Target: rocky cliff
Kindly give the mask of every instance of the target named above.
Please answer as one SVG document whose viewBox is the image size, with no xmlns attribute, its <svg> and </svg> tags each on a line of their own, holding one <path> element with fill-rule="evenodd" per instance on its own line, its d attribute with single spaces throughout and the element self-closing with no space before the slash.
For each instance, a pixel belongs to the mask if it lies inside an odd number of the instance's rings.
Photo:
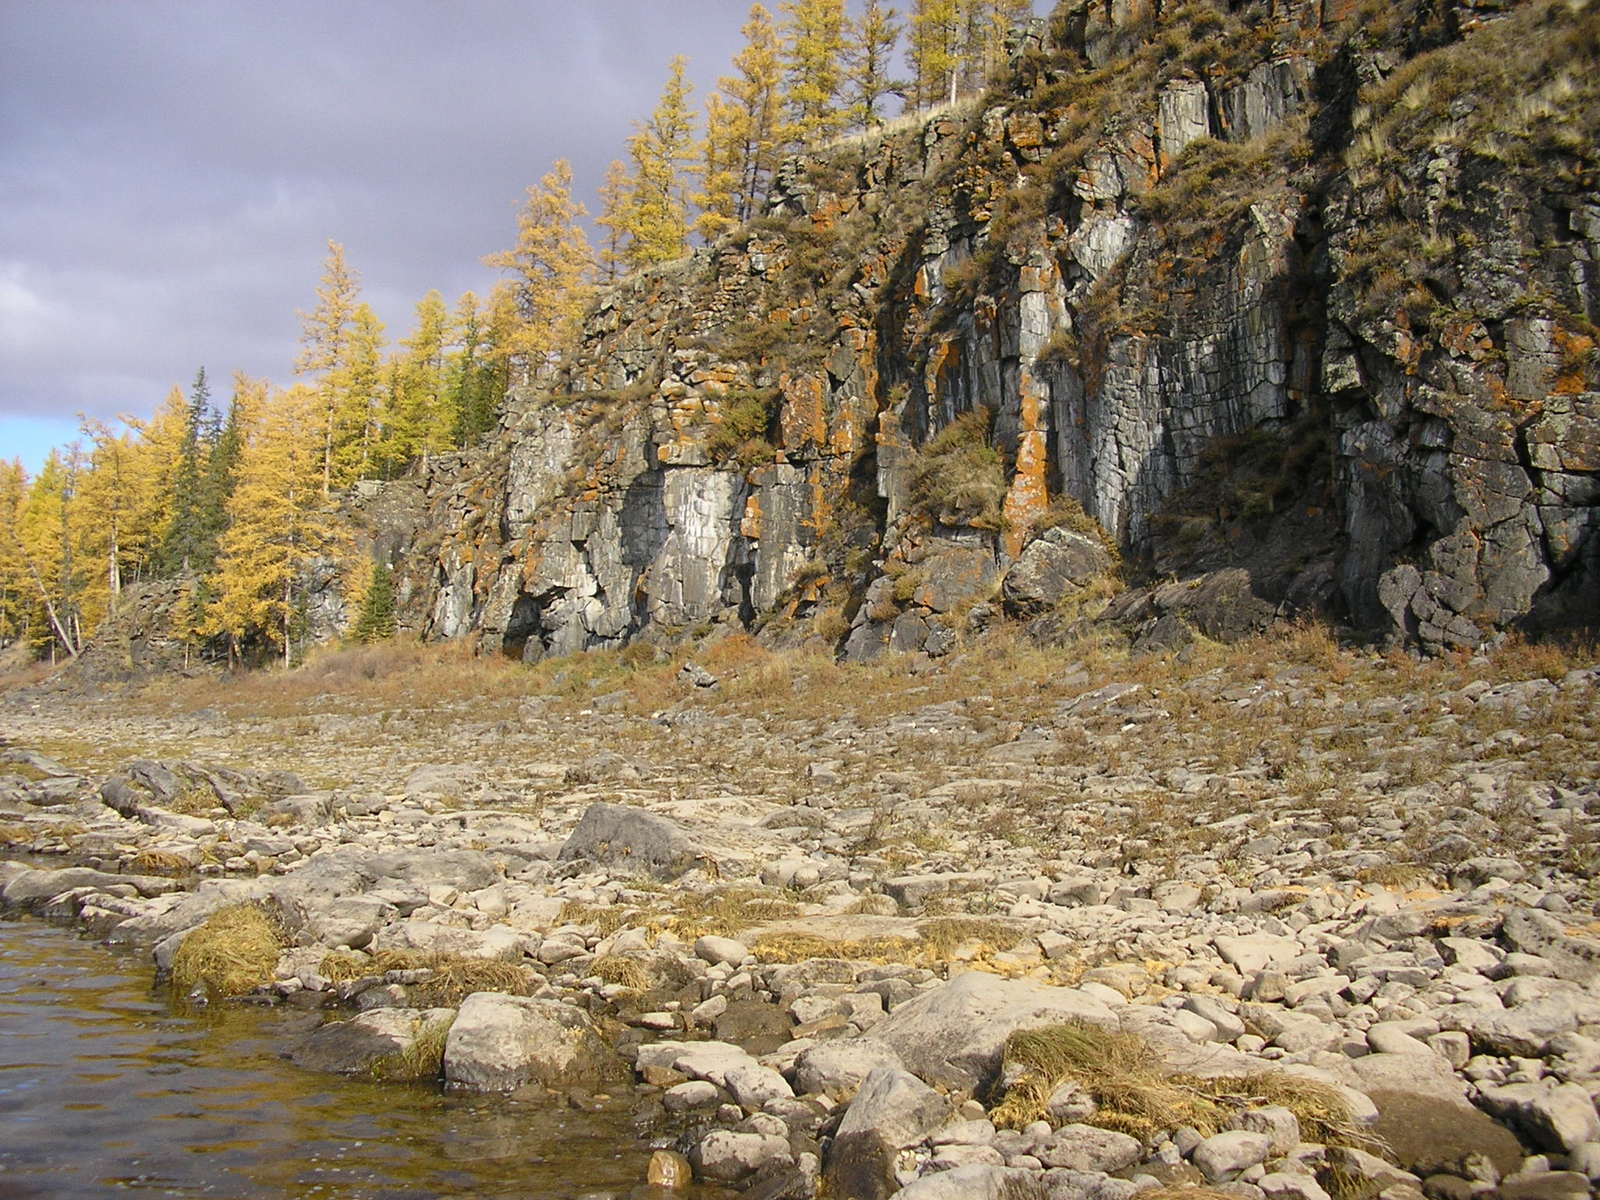
<svg viewBox="0 0 1600 1200">
<path fill-rule="evenodd" d="M 730 623 L 779 637 L 821 636 L 857 658 L 890 648 L 940 653 L 1002 603 L 1046 630 L 1083 614 L 1084 587 L 1105 561 L 1094 526 L 1123 558 L 1125 579 L 1166 582 L 1118 597 L 1110 612 L 1148 636 L 1165 624 L 1227 637 L 1293 611 L 1322 611 L 1378 636 L 1469 646 L 1503 627 L 1590 624 L 1600 609 L 1600 356 L 1600 157 L 1592 133 L 1600 124 L 1600 15 L 1586 2 L 1447 0 L 1440 4 L 1291 0 L 1234 4 L 1067 0 L 1049 22 L 1019 33 L 1010 75 L 980 99 L 788 162 L 762 218 L 675 264 L 623 280 L 587 316 L 580 345 L 550 377 L 515 394 L 493 447 L 429 481 L 429 516 L 406 561 L 401 598 L 413 628 L 530 658 Z"/>
</svg>

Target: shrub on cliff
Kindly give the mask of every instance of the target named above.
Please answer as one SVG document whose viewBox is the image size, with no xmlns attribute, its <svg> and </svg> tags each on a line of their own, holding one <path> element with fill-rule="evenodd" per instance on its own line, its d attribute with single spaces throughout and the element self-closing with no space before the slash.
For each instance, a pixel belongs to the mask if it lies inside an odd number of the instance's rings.
<svg viewBox="0 0 1600 1200">
<path fill-rule="evenodd" d="M 730 391 L 721 401 L 721 422 L 710 431 L 705 444 L 706 451 L 714 462 L 736 461 L 749 465 L 771 460 L 774 452 L 769 435 L 781 398 L 776 389 L 754 389 L 742 391 Z"/>
<path fill-rule="evenodd" d="M 919 449 L 911 468 L 911 493 L 918 507 L 946 525 L 965 525 L 982 529 L 998 529 L 1007 488 L 1003 461 L 989 440 L 995 412 L 987 407 L 978 407 L 958 416 Z"/>
</svg>

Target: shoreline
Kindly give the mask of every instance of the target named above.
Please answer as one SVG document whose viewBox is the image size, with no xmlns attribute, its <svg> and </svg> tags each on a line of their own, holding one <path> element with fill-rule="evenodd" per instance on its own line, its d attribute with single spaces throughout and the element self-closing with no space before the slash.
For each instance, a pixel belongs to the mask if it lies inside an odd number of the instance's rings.
<svg viewBox="0 0 1600 1200">
<path fill-rule="evenodd" d="M 1469 1194 L 1583 1195 L 1600 1172 L 1599 926 L 1584 856 L 1600 816 L 1592 770 L 1600 672 L 1464 683 L 1406 694 L 1404 674 L 1367 661 L 1232 679 L 1219 670 L 1030 688 L 1007 719 L 941 696 L 948 680 L 902 679 L 877 716 L 751 717 L 731 669 L 721 698 L 688 693 L 648 714 L 594 695 L 492 697 L 476 710 L 440 696 L 401 731 L 391 709 L 329 694 L 337 713 L 116 715 L 85 701 L 9 716 L 0 828 L 29 852 L 63 843 L 106 874 L 0 874 L 7 907 L 31 907 L 149 952 L 167 970 L 215 914 L 255 905 L 278 923 L 265 992 L 336 1016 L 290 1056 L 322 1069 L 411 1073 L 465 1089 L 546 1088 L 569 1103 L 625 1086 L 680 1136 L 654 1169 L 761 1196 L 860 1195 L 1129 1195 L 1143 1187 L 1227 1187 L 1230 1195 L 1314 1197 L 1336 1178 L 1439 1195 L 1453 1176 Z M 1210 1080 L 1207 1105 L 1137 1122 L 1108 1095 L 1028 1058 L 1023 1032 L 1042 1026 L 1098 1029 L 1148 1055 L 1156 1077 Z M 55 741 L 208 741 L 276 723 L 303 746 L 298 761 L 246 749 L 232 765 L 166 757 L 84 775 L 25 747 Z M 1343 1105 L 1342 1121 L 1313 1131 L 1304 1095 L 1277 1104 L 1227 1081 L 1308 1079 Z M 390 731 L 349 754 L 346 787 L 307 787 L 304 778 L 358 728 Z M 1256 735 L 1229 770 L 1204 762 L 1233 736 L 1219 716 Z M 1340 770 L 1330 751 L 1369 755 L 1379 741 L 1390 770 Z M 182 892 L 168 876 L 124 874 L 138 859 L 199 872 Z M 1268 737 L 1292 719 L 1302 754 L 1275 760 Z M 1478 762 L 1441 762 L 1439 740 L 1463 740 Z M 452 747 L 454 762 L 416 760 Z M 1383 1164 L 1377 1134 L 1401 1166 Z"/>
</svg>

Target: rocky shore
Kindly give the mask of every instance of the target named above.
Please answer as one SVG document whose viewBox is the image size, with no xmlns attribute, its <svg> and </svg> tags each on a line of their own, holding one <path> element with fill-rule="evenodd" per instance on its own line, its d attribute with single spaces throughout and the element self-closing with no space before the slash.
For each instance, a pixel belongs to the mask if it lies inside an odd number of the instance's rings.
<svg viewBox="0 0 1600 1200">
<path fill-rule="evenodd" d="M 1600 921 L 1595 916 L 1600 855 L 1600 667 L 1530 673 L 1485 657 L 1430 669 L 1368 654 L 1294 655 L 1278 645 L 1262 660 L 1164 667 L 1002 663 L 1005 685 L 975 679 L 973 659 L 831 672 L 745 647 L 644 671 L 559 666 L 479 697 L 315 690 L 266 703 L 262 695 L 6 698 L 0 772 L 0 893 L 5 903 L 141 948 L 183 989 L 326 1008 L 326 1022 L 288 1053 L 305 1068 L 536 1094 L 578 1106 L 629 1089 L 659 1141 L 649 1182 L 769 1197 L 1286 1197 L 1584 1197 L 1600 1182 Z"/>
</svg>

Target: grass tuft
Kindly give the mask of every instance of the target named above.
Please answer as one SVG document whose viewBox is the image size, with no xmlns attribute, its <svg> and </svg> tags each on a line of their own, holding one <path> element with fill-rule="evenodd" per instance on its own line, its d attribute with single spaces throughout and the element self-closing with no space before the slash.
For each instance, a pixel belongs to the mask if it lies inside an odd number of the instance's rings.
<svg viewBox="0 0 1600 1200">
<path fill-rule="evenodd" d="M 251 902 L 222 908 L 184 938 L 173 960 L 171 980 L 175 989 L 186 996 L 200 992 L 213 997 L 243 996 L 272 982 L 278 958 L 287 941 L 280 917 L 263 904 Z"/>
<path fill-rule="evenodd" d="M 128 862 L 131 873 L 149 875 L 180 876 L 189 874 L 194 869 L 192 863 L 182 855 L 169 851 L 153 848 L 140 851 Z"/>
<path fill-rule="evenodd" d="M 404 950 L 380 950 L 369 954 L 335 951 L 324 956 L 318 971 L 328 980 L 339 983 L 396 971 L 429 971 L 429 976 L 408 985 L 410 1001 L 426 1007 L 454 1007 L 467 996 L 478 991 L 499 992 L 515 995 L 531 995 L 542 981 L 535 971 L 516 963 Z"/>
<path fill-rule="evenodd" d="M 1048 1097 L 1065 1082 L 1072 1081 L 1090 1093 L 1099 1108 L 1089 1122 L 1147 1140 L 1159 1131 L 1190 1125 L 1207 1137 L 1222 1130 L 1237 1111 L 1277 1104 L 1294 1111 L 1306 1140 L 1382 1152 L 1382 1143 L 1354 1121 L 1351 1111 L 1336 1089 L 1316 1081 L 1275 1071 L 1248 1077 L 1202 1078 L 1165 1073 L 1159 1053 L 1138 1036 L 1076 1021 L 1016 1032 L 1006 1041 L 1003 1070 L 1019 1077 L 990 1114 L 996 1125 L 1018 1129 L 1045 1116 Z"/>
<path fill-rule="evenodd" d="M 657 983 L 655 974 L 647 965 L 636 958 L 618 954 L 608 954 L 597 957 L 589 967 L 589 973 L 609 984 L 618 985 L 634 992 L 646 992 Z"/>
<path fill-rule="evenodd" d="M 427 1019 L 410 1044 L 404 1049 L 376 1060 L 368 1069 L 372 1078 L 379 1082 L 415 1082 L 438 1079 L 442 1073 L 445 1044 L 454 1020 L 454 1013 Z"/>
<path fill-rule="evenodd" d="M 812 934 L 785 931 L 766 934 L 756 939 L 751 949 L 766 963 L 794 963 L 816 958 L 837 958 L 858 961 L 891 962 L 922 966 L 936 966 L 948 963 L 959 948 L 972 947 L 980 960 L 1004 945 L 1015 944 L 1021 930 L 1001 922 L 954 918 L 939 918 L 919 924 L 917 938 L 889 935 L 856 939 L 832 939 Z"/>
</svg>

